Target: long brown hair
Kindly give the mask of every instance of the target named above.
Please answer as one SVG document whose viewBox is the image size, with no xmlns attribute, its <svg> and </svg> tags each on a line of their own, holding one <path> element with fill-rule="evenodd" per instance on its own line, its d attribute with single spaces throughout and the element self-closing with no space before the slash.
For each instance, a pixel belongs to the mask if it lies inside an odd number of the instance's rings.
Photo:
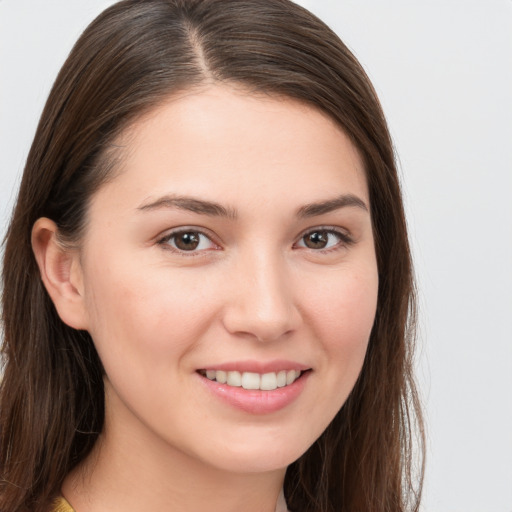
<svg viewBox="0 0 512 512">
<path fill-rule="evenodd" d="M 68 472 L 89 454 L 102 429 L 104 417 L 103 369 L 89 334 L 66 326 L 60 319 L 41 281 L 30 243 L 31 227 L 40 216 L 54 219 L 64 240 L 80 241 L 90 197 L 116 172 L 116 137 L 139 116 L 160 103 L 171 94 L 209 82 L 242 84 L 250 91 L 299 99 L 327 113 L 345 130 L 361 153 L 366 169 L 379 273 L 379 291 L 376 317 L 363 369 L 350 397 L 324 433 L 302 457 L 288 467 L 284 488 L 289 508 L 296 512 L 399 512 L 418 509 L 421 491 L 423 440 L 421 414 L 412 373 L 414 333 L 414 285 L 406 227 L 392 144 L 378 99 L 361 65 L 335 34 L 311 13 L 287 0 L 126 0 L 107 9 L 84 31 L 58 75 L 42 115 L 28 158 L 12 220 L 6 237 L 3 276 L 4 375 L 0 397 L 0 511 L 46 511 Z M 419 465 L 414 464 L 415 433 L 418 438 Z"/>
</svg>

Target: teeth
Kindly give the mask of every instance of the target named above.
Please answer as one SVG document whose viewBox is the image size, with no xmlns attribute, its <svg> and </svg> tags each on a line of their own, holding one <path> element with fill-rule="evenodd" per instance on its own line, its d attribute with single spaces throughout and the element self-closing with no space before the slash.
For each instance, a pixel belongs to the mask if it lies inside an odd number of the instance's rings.
<svg viewBox="0 0 512 512">
<path fill-rule="evenodd" d="M 259 374 L 255 373 L 248 372 L 244 372 L 241 378 L 242 388 L 250 390 L 255 390 L 260 389 L 260 383 L 261 379 Z"/>
<path fill-rule="evenodd" d="M 226 383 L 231 386 L 236 387 L 240 387 L 242 384 L 242 377 L 239 371 L 230 371 L 228 372 L 227 373 L 227 379 Z"/>
<path fill-rule="evenodd" d="M 296 378 L 296 374 L 295 370 L 289 370 L 286 375 L 286 384 L 289 385 L 294 382 L 294 381 Z"/>
<path fill-rule="evenodd" d="M 276 373 L 266 373 L 261 376 L 261 380 L 260 389 L 265 390 L 273 390 L 277 388 L 277 377 Z"/>
<path fill-rule="evenodd" d="M 235 387 L 242 387 L 248 390 L 264 390 L 268 391 L 287 386 L 291 384 L 301 375 L 301 371 L 297 370 L 283 370 L 276 373 L 273 372 L 261 374 L 250 372 L 246 372 L 214 370 L 207 370 L 202 372 L 209 380 L 215 380 L 220 383 Z"/>
</svg>

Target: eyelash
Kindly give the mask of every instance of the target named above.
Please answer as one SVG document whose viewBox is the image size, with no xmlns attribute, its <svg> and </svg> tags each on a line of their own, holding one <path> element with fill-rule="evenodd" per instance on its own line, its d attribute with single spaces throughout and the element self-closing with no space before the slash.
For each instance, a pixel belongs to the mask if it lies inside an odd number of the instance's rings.
<svg viewBox="0 0 512 512">
<path fill-rule="evenodd" d="M 193 250 L 187 251 L 170 245 L 171 240 L 176 239 L 179 235 L 190 234 L 194 234 L 208 239 L 210 243 L 217 247 L 212 250 L 218 250 L 219 246 L 212 238 L 212 236 L 197 228 L 180 228 L 180 229 L 169 233 L 157 240 L 157 244 L 174 253 L 187 257 L 194 257 L 203 256 L 212 249 Z M 345 248 L 354 244 L 353 238 L 348 234 L 340 229 L 329 226 L 318 226 L 301 234 L 297 242 L 294 243 L 294 248 L 298 242 L 303 241 L 306 237 L 315 233 L 325 233 L 336 236 L 339 241 L 332 247 L 325 249 L 313 249 L 306 246 L 301 246 L 300 249 L 308 249 L 316 253 L 324 254 L 333 252 Z"/>
<path fill-rule="evenodd" d="M 299 241 L 303 241 L 306 237 L 315 233 L 326 233 L 329 235 L 333 235 L 338 238 L 338 243 L 331 247 L 324 249 L 313 249 L 306 247 L 301 247 L 304 249 L 308 249 L 316 253 L 324 254 L 334 252 L 350 246 L 354 244 L 354 239 L 347 233 L 337 228 L 330 226 L 318 226 L 305 232 L 299 237 Z"/>
<path fill-rule="evenodd" d="M 207 239 L 212 245 L 216 246 L 215 250 L 220 247 L 212 238 L 212 236 L 197 228 L 181 228 L 167 234 L 161 238 L 157 240 L 157 244 L 162 246 L 164 249 L 186 257 L 193 257 L 204 256 L 206 252 L 213 249 L 193 250 L 188 251 L 177 248 L 179 247 L 174 247 L 170 244 L 171 240 L 176 239 L 178 236 L 186 234 L 194 234 Z"/>
</svg>

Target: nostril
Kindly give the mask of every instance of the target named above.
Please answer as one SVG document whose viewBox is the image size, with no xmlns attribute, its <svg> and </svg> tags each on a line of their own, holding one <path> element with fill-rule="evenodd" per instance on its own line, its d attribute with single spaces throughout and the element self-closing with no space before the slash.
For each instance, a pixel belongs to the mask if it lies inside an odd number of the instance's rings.
<svg viewBox="0 0 512 512">
<path fill-rule="evenodd" d="M 235 306 L 225 314 L 223 321 L 225 327 L 231 334 L 250 339 L 254 339 L 260 342 L 270 342 L 289 337 L 300 326 L 300 316 L 298 312 L 291 307 L 280 311 L 274 310 L 271 313 L 246 309 L 241 307 Z"/>
</svg>

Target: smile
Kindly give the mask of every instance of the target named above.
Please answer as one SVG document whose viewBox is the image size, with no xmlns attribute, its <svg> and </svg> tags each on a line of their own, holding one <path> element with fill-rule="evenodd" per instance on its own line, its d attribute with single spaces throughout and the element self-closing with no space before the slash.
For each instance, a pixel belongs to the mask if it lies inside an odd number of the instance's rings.
<svg viewBox="0 0 512 512">
<path fill-rule="evenodd" d="M 288 386 L 294 383 L 300 377 L 302 372 L 299 370 L 283 370 L 276 372 L 261 373 L 217 370 L 199 370 L 199 373 L 210 380 L 233 387 L 241 387 L 247 390 L 257 390 L 270 391 Z"/>
</svg>

